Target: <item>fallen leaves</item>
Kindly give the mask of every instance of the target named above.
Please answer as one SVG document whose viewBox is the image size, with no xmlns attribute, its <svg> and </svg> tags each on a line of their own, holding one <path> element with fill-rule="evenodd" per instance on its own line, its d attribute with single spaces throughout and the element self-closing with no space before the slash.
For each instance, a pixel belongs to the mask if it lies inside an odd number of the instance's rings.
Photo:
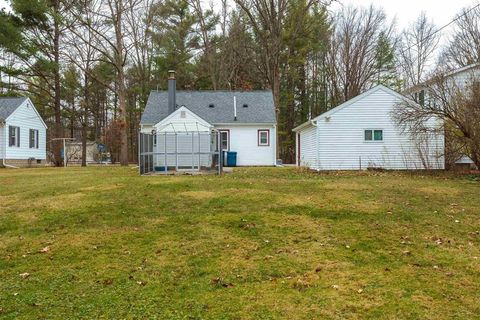
<svg viewBox="0 0 480 320">
<path fill-rule="evenodd" d="M 40 250 L 40 253 L 46 253 L 50 251 L 50 247 L 48 246 L 45 247 Z"/>
<path fill-rule="evenodd" d="M 22 279 L 26 279 L 31 275 L 29 273 L 25 272 L 26 273 L 22 273 L 19 275 Z"/>
<path fill-rule="evenodd" d="M 211 283 L 214 285 L 219 287 L 230 288 L 234 287 L 234 284 L 230 282 L 226 282 L 223 278 L 219 277 L 212 279 Z"/>
</svg>

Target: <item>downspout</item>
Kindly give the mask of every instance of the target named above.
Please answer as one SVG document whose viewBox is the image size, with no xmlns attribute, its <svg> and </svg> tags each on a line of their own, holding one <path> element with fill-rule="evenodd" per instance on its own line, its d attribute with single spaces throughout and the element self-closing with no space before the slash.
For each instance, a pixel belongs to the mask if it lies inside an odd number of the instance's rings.
<svg viewBox="0 0 480 320">
<path fill-rule="evenodd" d="M 320 171 L 319 158 L 319 128 L 317 124 L 317 120 L 311 120 L 311 124 L 316 128 L 316 145 L 315 143 L 316 149 L 316 165 L 317 171 Z"/>
<path fill-rule="evenodd" d="M 2 158 L 2 166 L 6 168 L 19 169 L 19 168 L 15 166 L 9 165 L 6 162 L 6 147 L 7 149 L 6 138 L 4 142 L 4 154 Z M 6 128 L 5 124 L 6 124 L 4 120 L 0 120 L 0 129 L 3 130 L 7 130 L 4 128 Z M 5 131 L 5 137 L 7 137 L 7 133 Z"/>
</svg>

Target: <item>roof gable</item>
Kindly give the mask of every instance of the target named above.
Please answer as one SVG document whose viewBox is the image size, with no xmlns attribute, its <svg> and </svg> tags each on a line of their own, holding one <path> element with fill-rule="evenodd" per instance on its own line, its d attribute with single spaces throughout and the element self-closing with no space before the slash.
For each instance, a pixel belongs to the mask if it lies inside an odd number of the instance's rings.
<svg viewBox="0 0 480 320">
<path fill-rule="evenodd" d="M 176 110 L 164 119 L 155 125 L 157 131 L 170 131 L 174 132 L 197 131 L 210 131 L 212 125 L 194 113 L 184 106 L 182 106 Z M 181 120 L 181 116 L 182 112 L 186 112 L 184 120 Z"/>
<path fill-rule="evenodd" d="M 276 123 L 276 117 L 272 91 L 253 91 L 249 92 L 221 91 L 177 91 L 176 98 L 177 108 L 184 106 L 189 110 L 210 124 L 242 124 L 267 123 L 271 124 Z M 141 124 L 157 124 L 168 116 L 168 91 L 152 91 L 150 95 L 141 120 Z M 234 120 L 234 97 L 236 97 L 237 103 L 237 121 Z"/>
<path fill-rule="evenodd" d="M 0 120 L 4 120 L 5 121 L 10 115 L 14 113 L 14 111 L 24 103 L 28 98 L 22 97 L 15 97 L 13 98 L 0 98 Z"/>
<path fill-rule="evenodd" d="M 306 127 L 308 122 L 317 121 L 333 115 L 334 114 L 375 93 L 381 90 L 401 100 L 407 101 L 410 103 L 415 103 L 414 101 L 387 87 L 380 84 L 376 86 L 355 97 L 332 109 L 322 114 L 307 122 L 302 124 L 294 129 L 293 131 L 297 131 L 302 129 Z"/>
<path fill-rule="evenodd" d="M 22 102 L 11 112 L 9 116 L 4 119 L 5 120 L 7 120 L 14 115 L 16 111 L 20 109 L 20 107 L 28 103 L 27 105 L 30 107 L 41 122 L 43 126 L 44 126 L 46 130 L 48 127 L 41 116 L 38 111 L 35 107 L 32 102 L 29 98 L 19 98 L 17 99 L 22 99 Z"/>
<path fill-rule="evenodd" d="M 332 115 L 343 109 L 348 107 L 353 104 L 381 90 L 399 99 L 404 100 L 411 100 L 406 97 L 395 91 L 383 85 L 378 85 L 374 87 L 355 97 L 332 109 L 320 115 L 313 119 L 315 121 Z"/>
</svg>

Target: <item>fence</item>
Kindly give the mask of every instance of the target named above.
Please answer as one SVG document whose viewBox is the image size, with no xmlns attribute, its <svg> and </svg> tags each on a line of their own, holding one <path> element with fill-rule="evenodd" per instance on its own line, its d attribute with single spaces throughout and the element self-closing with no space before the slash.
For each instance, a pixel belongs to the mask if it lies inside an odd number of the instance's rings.
<svg viewBox="0 0 480 320">
<path fill-rule="evenodd" d="M 221 174 L 223 167 L 222 152 L 219 152 L 219 133 L 215 131 L 210 132 L 173 132 L 139 133 L 139 171 L 141 175 L 156 173 L 165 174 L 169 174 L 177 172 L 198 172 L 203 171 Z"/>
</svg>

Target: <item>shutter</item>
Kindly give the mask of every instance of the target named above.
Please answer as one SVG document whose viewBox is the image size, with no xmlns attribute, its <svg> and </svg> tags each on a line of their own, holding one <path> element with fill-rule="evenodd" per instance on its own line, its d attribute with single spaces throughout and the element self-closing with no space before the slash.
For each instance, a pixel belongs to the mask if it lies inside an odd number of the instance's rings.
<svg viewBox="0 0 480 320">
<path fill-rule="evenodd" d="M 37 130 L 35 130 L 35 136 L 36 136 L 35 138 L 36 148 L 39 149 L 39 131 Z"/>
<path fill-rule="evenodd" d="M 20 147 L 20 127 L 18 127 L 16 128 L 17 132 L 17 147 Z"/>
</svg>

